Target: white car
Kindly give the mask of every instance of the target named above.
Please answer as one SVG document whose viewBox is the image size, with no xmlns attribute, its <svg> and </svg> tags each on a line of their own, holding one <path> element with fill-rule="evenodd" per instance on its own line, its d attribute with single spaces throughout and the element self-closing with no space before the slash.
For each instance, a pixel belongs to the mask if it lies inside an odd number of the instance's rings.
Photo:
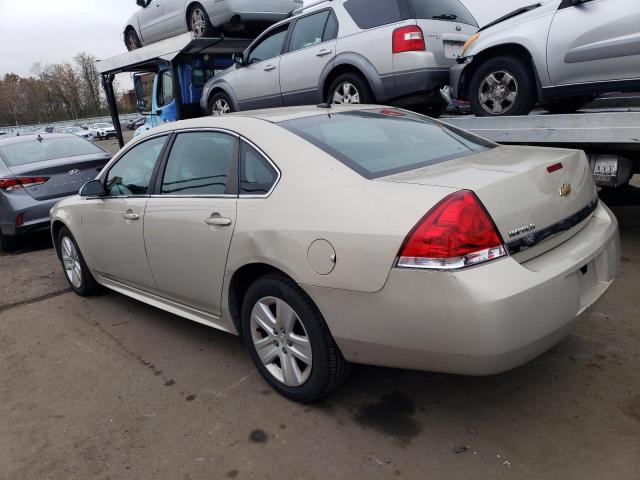
<svg viewBox="0 0 640 480">
<path fill-rule="evenodd" d="M 116 135 L 116 131 L 114 126 L 110 123 L 103 122 L 89 125 L 89 131 L 95 139 L 96 138 L 103 140 L 117 136 Z"/>
<path fill-rule="evenodd" d="M 70 127 L 65 127 L 61 133 L 73 134 L 74 135 L 79 136 L 86 139 L 91 140 L 94 138 L 94 134 L 90 130 L 86 129 L 76 126 L 72 126 Z"/>
<path fill-rule="evenodd" d="M 256 26 L 255 36 L 271 24 L 286 18 L 294 10 L 303 6 L 303 0 L 203 0 L 199 2 L 190 0 L 137 0 L 136 4 L 142 8 L 129 19 L 124 30 L 124 41 L 129 51 L 192 30 L 198 38 L 212 36 L 222 28 L 232 34 L 241 34 L 250 24 Z"/>
</svg>

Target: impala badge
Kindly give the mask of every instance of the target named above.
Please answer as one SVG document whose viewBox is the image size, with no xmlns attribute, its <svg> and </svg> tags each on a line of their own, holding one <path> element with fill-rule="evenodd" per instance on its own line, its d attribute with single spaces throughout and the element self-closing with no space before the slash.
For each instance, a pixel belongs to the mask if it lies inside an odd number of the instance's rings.
<svg viewBox="0 0 640 480">
<path fill-rule="evenodd" d="M 572 191 L 572 187 L 571 184 L 566 183 L 562 185 L 559 190 L 560 196 L 561 196 L 565 197 L 570 195 Z"/>
<path fill-rule="evenodd" d="M 81 171 L 77 169 L 73 169 L 68 172 L 69 177 L 70 176 L 74 176 L 79 174 L 80 172 Z"/>
<path fill-rule="evenodd" d="M 536 225 L 532 223 L 533 224 L 526 225 L 515 229 L 509 232 L 509 238 L 513 238 L 522 234 L 531 232 L 536 229 Z"/>
</svg>

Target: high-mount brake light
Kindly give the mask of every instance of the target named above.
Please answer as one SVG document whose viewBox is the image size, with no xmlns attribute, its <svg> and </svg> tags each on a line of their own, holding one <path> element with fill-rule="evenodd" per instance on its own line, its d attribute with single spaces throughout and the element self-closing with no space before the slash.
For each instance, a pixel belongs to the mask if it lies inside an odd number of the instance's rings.
<svg viewBox="0 0 640 480">
<path fill-rule="evenodd" d="M 393 33 L 393 54 L 414 51 L 426 51 L 426 46 L 422 29 L 415 25 L 397 28 Z"/>
<path fill-rule="evenodd" d="M 493 221 L 475 194 L 468 190 L 463 190 L 450 195 L 440 202 L 423 217 L 408 235 L 399 253 L 397 267 L 444 270 L 457 269 L 475 265 L 506 256 L 507 252 L 502 239 Z"/>
</svg>

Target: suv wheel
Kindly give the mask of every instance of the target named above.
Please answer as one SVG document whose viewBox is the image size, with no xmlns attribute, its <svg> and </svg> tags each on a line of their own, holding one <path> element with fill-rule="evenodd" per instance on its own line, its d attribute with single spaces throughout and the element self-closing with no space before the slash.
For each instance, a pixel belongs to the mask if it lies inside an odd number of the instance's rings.
<svg viewBox="0 0 640 480">
<path fill-rule="evenodd" d="M 365 104 L 374 103 L 374 97 L 365 79 L 359 75 L 354 73 L 347 73 L 340 76 L 333 81 L 328 91 L 327 103 L 334 104 Z"/>
<path fill-rule="evenodd" d="M 217 92 L 211 99 L 209 103 L 209 115 L 224 115 L 235 112 L 234 111 L 233 105 L 231 100 L 227 94 L 222 92 Z"/>
<path fill-rule="evenodd" d="M 279 274 L 270 274 L 259 279 L 249 288 L 243 302 L 242 313 L 242 323 L 244 340 L 256 367 L 267 382 L 278 392 L 291 400 L 307 403 L 319 400 L 341 385 L 348 375 L 350 367 L 337 347 L 319 310 L 303 290 L 286 276 Z"/>
<path fill-rule="evenodd" d="M 533 109 L 536 99 L 536 88 L 534 80 L 527 65 L 519 59 L 511 56 L 501 56 L 490 60 L 481 65 L 472 76 L 469 89 L 469 96 L 473 113 L 477 116 L 493 116 L 526 115 Z"/>
</svg>

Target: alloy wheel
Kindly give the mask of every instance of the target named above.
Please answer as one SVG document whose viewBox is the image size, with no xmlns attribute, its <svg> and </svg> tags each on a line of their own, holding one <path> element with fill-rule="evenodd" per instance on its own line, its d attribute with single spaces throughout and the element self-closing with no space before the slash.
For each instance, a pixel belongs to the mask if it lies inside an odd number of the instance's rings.
<svg viewBox="0 0 640 480">
<path fill-rule="evenodd" d="M 198 7 L 193 10 L 191 16 L 191 28 L 197 37 L 201 37 L 205 35 L 207 18 L 205 13 L 202 9 Z"/>
<path fill-rule="evenodd" d="M 483 79 L 480 85 L 478 95 L 479 100 L 482 107 L 486 112 L 492 115 L 500 115 L 508 112 L 514 107 L 519 93 L 519 86 L 517 80 L 511 73 L 502 70 L 493 72 Z"/>
<path fill-rule="evenodd" d="M 348 82 L 344 82 L 337 87 L 333 95 L 332 104 L 360 104 L 360 94 L 357 88 L 353 84 Z"/>
<path fill-rule="evenodd" d="M 77 250 L 71 238 L 64 236 L 61 242 L 61 250 L 62 260 L 65 272 L 71 284 L 76 288 L 80 288 L 82 284 L 82 268 Z"/>
<path fill-rule="evenodd" d="M 289 387 L 298 387 L 304 384 L 309 378 L 311 374 L 313 363 L 312 349 L 309 337 L 302 321 L 298 315 L 290 305 L 281 299 L 274 297 L 264 297 L 255 304 L 252 310 L 250 323 L 253 345 L 260 360 L 269 373 L 278 381 Z"/>
<path fill-rule="evenodd" d="M 130 31 L 127 35 L 126 41 L 129 52 L 138 48 L 137 40 L 134 33 Z"/>
<path fill-rule="evenodd" d="M 212 113 L 216 115 L 222 115 L 231 113 L 231 108 L 228 102 L 224 99 L 221 98 L 216 100 L 213 104 Z"/>
</svg>

